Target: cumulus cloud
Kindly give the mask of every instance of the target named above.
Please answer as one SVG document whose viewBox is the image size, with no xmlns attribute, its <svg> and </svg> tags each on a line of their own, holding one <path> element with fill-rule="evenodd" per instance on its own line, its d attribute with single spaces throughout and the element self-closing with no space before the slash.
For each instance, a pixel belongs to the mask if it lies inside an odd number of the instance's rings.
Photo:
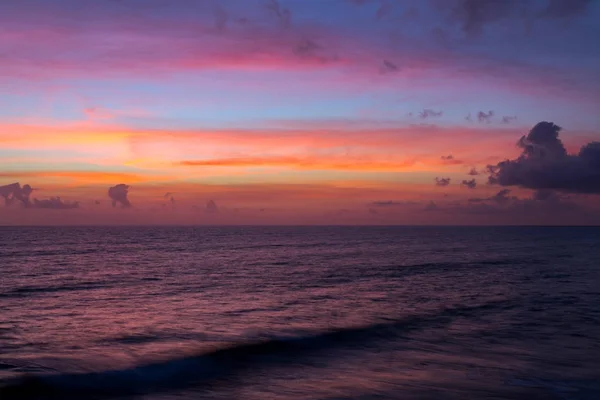
<svg viewBox="0 0 600 400">
<path fill-rule="evenodd" d="M 3 186 L 0 186 L 0 196 L 4 197 L 6 206 L 10 206 L 17 200 L 21 202 L 25 206 L 29 206 L 30 202 L 29 197 L 33 191 L 33 189 L 28 183 L 22 186 L 17 182 L 15 183 Z"/>
<path fill-rule="evenodd" d="M 80 204 L 79 202 L 65 202 L 60 199 L 60 197 L 51 197 L 47 199 L 38 200 L 37 198 L 33 200 L 33 202 L 30 201 L 30 196 L 34 189 L 28 184 L 21 186 L 18 182 L 8 185 L 0 186 L 0 196 L 4 197 L 5 201 L 5 205 L 10 206 L 16 201 L 20 201 L 24 207 L 29 208 L 58 209 L 68 209 L 79 208 Z"/>
<path fill-rule="evenodd" d="M 491 110 L 487 112 L 487 113 L 483 111 L 479 111 L 477 114 L 477 121 L 480 123 L 491 123 L 492 119 L 492 118 L 494 115 L 494 111 Z"/>
<path fill-rule="evenodd" d="M 209 200 L 206 205 L 205 212 L 211 214 L 215 214 L 219 212 L 219 209 L 217 205 L 214 200 Z"/>
<path fill-rule="evenodd" d="M 79 202 L 65 202 L 60 199 L 60 197 L 50 197 L 52 198 L 42 200 L 34 199 L 33 207 L 37 208 L 48 209 L 72 209 L 79 208 L 80 204 Z"/>
<path fill-rule="evenodd" d="M 419 117 L 422 119 L 432 118 L 439 117 L 443 115 L 443 111 L 437 111 L 430 109 L 425 109 L 419 113 Z"/>
<path fill-rule="evenodd" d="M 472 167 L 468 173 L 468 175 L 472 176 L 476 176 L 480 174 L 479 173 L 476 168 Z"/>
<path fill-rule="evenodd" d="M 121 204 L 121 208 L 128 208 L 132 206 L 128 198 L 128 194 L 129 192 L 130 186 L 125 184 L 119 184 L 108 189 L 108 195 L 111 199 L 113 208 L 117 206 L 117 204 Z"/>
<path fill-rule="evenodd" d="M 440 186 L 442 187 L 447 186 L 450 184 L 451 178 L 441 178 L 437 177 L 436 176 L 435 181 L 436 186 Z"/>
<path fill-rule="evenodd" d="M 455 159 L 456 158 L 452 155 L 450 154 L 446 156 L 441 156 L 440 159 L 442 160 L 443 164 L 450 165 L 458 165 L 463 163 L 461 160 Z"/>
<path fill-rule="evenodd" d="M 477 185 L 475 178 L 470 180 L 462 180 L 461 185 L 465 186 L 470 189 L 475 189 Z"/>
<path fill-rule="evenodd" d="M 475 118 L 470 112 L 465 118 L 466 121 L 472 122 L 474 121 L 474 117 L 479 123 L 491 123 L 492 119 L 495 114 L 493 110 L 489 110 L 488 112 L 483 111 L 479 111 L 475 114 Z"/>
<path fill-rule="evenodd" d="M 577 154 L 569 155 L 559 137 L 560 127 L 551 122 L 540 122 L 532 128 L 528 134 L 520 138 L 516 145 L 522 149 L 521 155 L 513 160 L 506 160 L 494 165 L 488 166 L 489 176 L 488 183 L 506 186 L 518 186 L 535 190 L 543 189 L 574 193 L 600 194 L 600 142 L 591 142 L 583 146 Z"/>
</svg>

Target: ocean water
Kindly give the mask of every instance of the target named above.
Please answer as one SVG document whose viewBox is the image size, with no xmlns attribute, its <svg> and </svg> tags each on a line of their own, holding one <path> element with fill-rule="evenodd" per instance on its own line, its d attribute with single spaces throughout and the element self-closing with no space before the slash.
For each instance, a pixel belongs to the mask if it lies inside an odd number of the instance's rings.
<svg viewBox="0 0 600 400">
<path fill-rule="evenodd" d="M 0 399 L 83 399 L 102 398 L 183 399 L 328 399 L 600 399 L 600 228 L 559 227 L 287 227 L 0 228 Z"/>
</svg>

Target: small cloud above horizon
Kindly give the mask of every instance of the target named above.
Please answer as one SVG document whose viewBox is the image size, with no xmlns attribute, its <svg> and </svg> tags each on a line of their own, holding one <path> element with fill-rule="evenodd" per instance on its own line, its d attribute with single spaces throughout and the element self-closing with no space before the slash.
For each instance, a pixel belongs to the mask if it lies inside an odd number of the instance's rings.
<svg viewBox="0 0 600 400">
<path fill-rule="evenodd" d="M 118 203 L 123 208 L 129 208 L 132 206 L 128 198 L 128 194 L 131 187 L 125 184 L 119 184 L 109 188 L 108 193 L 109 198 L 112 200 L 112 207 L 116 207 Z"/>
</svg>

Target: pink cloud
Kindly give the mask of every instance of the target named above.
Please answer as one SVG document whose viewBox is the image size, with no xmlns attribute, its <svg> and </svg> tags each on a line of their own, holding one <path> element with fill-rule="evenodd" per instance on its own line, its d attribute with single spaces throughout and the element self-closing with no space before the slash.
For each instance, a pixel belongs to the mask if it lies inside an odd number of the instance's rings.
<svg viewBox="0 0 600 400">
<path fill-rule="evenodd" d="M 15 7 L 15 18 L 35 19 L 30 25 L 0 18 L 11 29 L 0 35 L 0 52 L 5 54 L 2 63 L 2 77 L 13 79 L 44 80 L 58 78 L 134 77 L 145 78 L 206 69 L 257 70 L 337 70 L 345 73 L 349 83 L 377 85 L 385 85 L 407 78 L 423 78 L 418 82 L 413 82 L 413 86 L 432 85 L 463 85 L 474 80 L 482 80 L 500 89 L 536 95 L 549 92 L 598 100 L 598 88 L 581 79 L 580 72 L 515 60 L 506 61 L 488 53 L 463 52 L 459 49 L 438 44 L 428 37 L 425 43 L 396 33 L 386 40 L 373 34 L 361 36 L 321 24 L 295 23 L 283 27 L 269 16 L 285 13 L 280 7 L 264 7 L 263 20 L 249 20 L 244 23 L 229 23 L 233 18 L 233 10 L 215 9 L 207 5 L 201 7 L 204 17 L 198 18 L 162 19 L 151 13 L 160 11 L 160 3 L 156 2 L 147 13 L 134 17 L 115 6 L 99 7 L 95 14 L 86 8 L 42 6 L 34 2 L 29 6 Z M 379 79 L 373 82 L 383 64 L 395 66 Z"/>
</svg>

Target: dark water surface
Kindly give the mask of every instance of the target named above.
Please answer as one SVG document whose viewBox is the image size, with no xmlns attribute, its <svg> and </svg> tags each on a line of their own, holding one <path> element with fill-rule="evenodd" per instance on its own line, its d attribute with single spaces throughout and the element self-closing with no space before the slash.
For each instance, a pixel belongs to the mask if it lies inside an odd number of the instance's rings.
<svg viewBox="0 0 600 400">
<path fill-rule="evenodd" d="M 27 398 L 85 399 L 94 398 L 199 399 L 480 399 L 600 399 L 600 228 L 313 227 L 191 228 L 0 228 L 0 399 Z"/>
</svg>

